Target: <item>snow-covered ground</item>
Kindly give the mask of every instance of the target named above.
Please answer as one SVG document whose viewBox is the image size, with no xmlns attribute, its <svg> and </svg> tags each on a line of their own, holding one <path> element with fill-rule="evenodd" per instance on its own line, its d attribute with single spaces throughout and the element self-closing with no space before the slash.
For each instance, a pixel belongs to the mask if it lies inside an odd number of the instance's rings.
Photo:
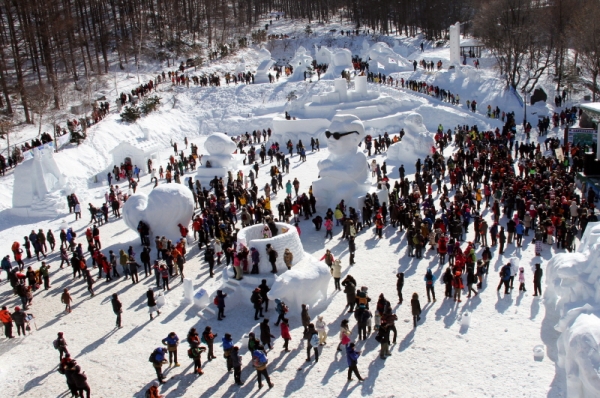
<svg viewBox="0 0 600 398">
<path fill-rule="evenodd" d="M 306 364 L 299 308 L 292 308 L 289 317 L 292 330 L 291 353 L 282 352 L 282 340 L 277 338 L 270 357 L 269 372 L 276 386 L 267 395 L 380 396 L 438 397 L 443 396 L 495 396 L 564 397 L 564 380 L 555 374 L 555 363 L 547 357 L 535 362 L 532 348 L 541 343 L 554 350 L 557 335 L 546 317 L 541 300 L 531 296 L 533 263 L 550 260 L 556 250 L 545 246 L 541 258 L 536 258 L 530 236 L 525 238 L 523 250 L 510 245 L 502 257 L 494 247 L 490 273 L 480 295 L 458 304 L 443 298 L 443 284 L 436 285 L 437 303 L 426 303 L 423 276 L 429 266 L 439 278 L 442 269 L 435 254 L 428 250 L 421 260 L 407 257 L 404 233 L 387 226 L 380 241 L 370 229 L 357 235 L 356 265 L 349 267 L 347 241 L 341 239 L 341 227 L 335 227 L 333 240 L 324 240 L 324 230 L 317 232 L 310 221 L 301 221 L 303 249 L 319 259 L 328 248 L 343 261 L 343 274 L 352 274 L 360 286 L 367 286 L 374 302 L 381 292 L 395 305 L 398 333 L 397 344 L 392 346 L 392 357 L 384 361 L 378 358 L 379 344 L 372 338 L 356 344 L 362 352 L 358 367 L 366 382 L 346 382 L 346 355 L 336 351 L 340 320 L 349 318 L 356 338 L 355 319 L 344 311 L 345 295 L 329 287 L 330 304 L 308 312 L 314 320 L 320 314 L 329 325 L 329 338 L 318 363 Z M 35 314 L 38 329 L 26 337 L 0 340 L 0 380 L 5 396 L 60 396 L 66 389 L 65 378 L 57 372 L 58 352 L 51 346 L 57 332 L 63 331 L 71 354 L 86 373 L 94 396 L 111 397 L 142 396 L 156 376 L 147 357 L 172 330 L 183 340 L 191 326 L 201 331 L 209 324 L 220 337 L 230 332 L 243 355 L 243 387 L 233 385 L 233 375 L 227 373 L 220 345 L 216 345 L 217 360 L 204 364 L 204 376 L 194 376 L 184 342 L 179 349 L 180 367 L 165 371 L 170 380 L 160 389 L 167 397 L 249 395 L 258 392 L 247 348 L 247 333 L 258 330 L 258 322 L 252 319 L 250 301 L 226 308 L 226 319 L 219 323 L 214 316 L 198 317 L 198 308 L 182 303 L 183 288 L 176 278 L 166 296 L 168 305 L 153 322 L 148 318 L 145 291 L 155 283 L 152 275 L 136 286 L 125 280 L 95 283 L 96 296 L 91 299 L 83 280 L 72 281 L 70 268 L 60 270 L 57 251 L 49 255 L 52 289 L 37 291 L 31 313 Z M 284 78 L 275 84 L 225 86 L 208 88 L 159 86 L 163 107 L 134 124 L 123 124 L 114 112 L 92 129 L 87 140 L 78 147 L 69 146 L 54 156 L 60 168 L 73 185 L 83 207 L 102 204 L 106 187 L 93 176 L 103 178 L 113 161 L 109 151 L 123 140 L 140 139 L 146 134 L 162 148 L 159 164 L 165 165 L 172 150 L 169 142 L 177 142 L 182 150 L 184 136 L 201 147 L 206 135 L 219 130 L 232 135 L 272 126 L 272 118 L 283 114 L 289 92 L 318 94 L 331 90 L 332 82 L 288 82 Z M 465 111 L 464 101 L 476 99 L 482 111 L 489 104 L 522 116 L 522 109 L 492 67 L 492 60 L 483 58 L 480 71 L 469 68 L 464 72 L 402 72 L 393 76 L 432 82 L 461 96 L 462 107 L 449 105 L 418 93 L 368 85 L 385 95 L 413 100 L 429 131 L 434 131 L 440 123 L 449 129 L 458 124 L 476 124 L 482 129 L 500 127 L 499 121 Z M 81 243 L 90 217 L 85 208 L 82 221 L 69 214 L 42 220 L 16 218 L 11 215 L 13 176 L 0 177 L 0 240 L 7 255 L 13 241 L 20 241 L 33 230 L 51 228 L 57 237 L 63 219 L 77 232 Z M 358 54 L 364 37 L 343 37 L 328 30 L 344 26 L 315 27 L 315 37 L 295 40 L 288 48 L 274 46 L 271 50 L 274 59 L 289 59 L 300 44 L 314 54 L 313 43 L 348 48 Z M 518 256 L 526 272 L 527 294 L 497 295 L 497 271 L 512 256 Z M 138 255 L 141 249 L 137 233 L 127 228 L 122 220 L 112 220 L 100 228 L 104 254 L 133 246 Z M 212 280 L 202 256 L 194 244 L 188 252 L 185 273 L 196 289 L 202 287 L 212 294 L 221 286 L 221 272 Z M 295 155 L 283 182 L 298 178 L 303 193 L 318 176 L 317 161 L 327 157 L 327 149 L 308 154 L 306 164 Z M 414 330 L 408 300 L 402 306 L 396 305 L 395 274 L 401 270 L 406 276 L 404 299 L 417 291 L 424 306 L 421 324 Z M 405 59 L 449 60 L 448 48 L 427 48 L 425 54 L 418 51 L 419 39 L 383 38 L 404 47 Z M 255 60 L 256 49 L 249 49 L 206 70 L 231 71 L 242 56 L 249 65 Z M 110 295 L 118 292 L 124 307 L 123 329 L 115 329 Z M 12 308 L 21 303 L 4 280 L 0 288 L 1 303 Z M 59 297 L 66 286 L 74 298 L 73 313 L 65 314 Z M 528 108 L 530 118 L 551 111 L 552 104 Z M 148 194 L 153 186 L 148 175 L 142 177 L 138 189 Z M 275 22 L 269 33 L 291 33 L 280 20 Z M 119 74 L 119 91 L 138 83 Z M 259 173 L 258 186 L 267 183 L 268 162 Z M 145 79 L 164 68 L 156 64 L 145 68 Z M 461 326 L 461 319 L 467 311 L 472 319 L 469 327 Z M 283 200 L 285 191 L 271 197 L 273 205 Z M 295 36 L 303 36 L 301 24 L 297 24 Z M 38 130 L 19 132 L 24 139 Z M 276 318 L 274 308 L 267 313 L 273 323 Z M 26 261 L 27 266 L 39 267 L 39 261 Z M 272 326 L 272 333 L 279 337 L 279 329 Z M 386 156 L 373 156 L 380 164 Z M 489 223 L 491 212 L 482 212 Z M 104 94 L 115 97 L 108 87 Z"/>
</svg>

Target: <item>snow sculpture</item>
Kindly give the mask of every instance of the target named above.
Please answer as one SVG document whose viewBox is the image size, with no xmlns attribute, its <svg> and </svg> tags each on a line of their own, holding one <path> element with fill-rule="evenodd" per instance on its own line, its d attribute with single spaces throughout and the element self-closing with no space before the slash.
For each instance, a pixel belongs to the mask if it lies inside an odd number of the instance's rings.
<svg viewBox="0 0 600 398">
<path fill-rule="evenodd" d="M 460 22 L 458 22 L 453 25 L 451 25 L 449 29 L 450 33 L 450 64 L 456 65 L 460 65 L 461 61 L 460 56 Z"/>
<path fill-rule="evenodd" d="M 236 65 L 234 71 L 234 72 L 237 76 L 238 73 L 246 73 L 246 64 L 244 59 L 242 58 Z"/>
<path fill-rule="evenodd" d="M 49 143 L 33 149 L 27 153 L 29 157 L 15 168 L 14 174 L 13 203 L 13 213 L 22 216 L 44 216 L 55 215 L 58 211 L 66 208 L 66 201 L 62 195 L 51 195 L 64 188 L 72 189 L 67 184 L 66 177 L 61 173 L 53 156 L 54 152 L 54 143 Z M 64 193 L 71 194 L 72 190 Z"/>
<path fill-rule="evenodd" d="M 353 70 L 352 57 L 350 50 L 346 49 L 335 49 L 332 51 L 325 48 L 326 51 L 321 52 L 326 55 L 329 50 L 329 58 L 327 70 L 325 74 L 321 76 L 321 79 L 324 80 L 340 78 L 341 74 L 344 70 Z M 319 58 L 317 58 L 317 62 L 320 63 Z M 323 46 L 319 51 L 323 50 Z"/>
<path fill-rule="evenodd" d="M 412 70 L 412 65 L 403 57 L 392 50 L 386 43 L 379 42 L 371 46 L 367 53 L 366 59 L 371 59 L 369 62 L 369 71 L 377 72 L 379 68 L 381 72 L 387 74 L 397 72 Z"/>
<path fill-rule="evenodd" d="M 313 191 L 319 205 L 325 208 L 333 208 L 343 199 L 348 206 L 356 207 L 358 203 L 358 198 L 368 191 L 370 181 L 366 155 L 359 149 L 358 145 L 365 135 L 364 125 L 359 118 L 353 115 L 335 115 L 326 136 L 329 155 L 326 159 L 318 161 L 319 179 L 313 182 Z"/>
<path fill-rule="evenodd" d="M 287 269 L 283 259 L 283 255 L 286 248 L 290 250 L 294 256 L 292 264 L 293 266 L 300 262 L 308 254 L 305 254 L 297 231 L 295 227 L 289 224 L 276 222 L 279 233 L 275 236 L 270 238 L 264 238 L 262 232 L 265 224 L 258 224 L 244 228 L 238 232 L 237 238 L 237 242 L 249 248 L 256 248 L 260 254 L 259 269 L 259 273 L 264 274 L 269 274 L 271 270 L 271 266 L 268 260 L 266 249 L 267 243 L 278 252 L 276 263 L 279 273 Z"/>
<path fill-rule="evenodd" d="M 273 299 L 278 298 L 284 301 L 288 306 L 295 311 L 300 309 L 302 304 L 308 304 L 311 308 L 327 299 L 327 290 L 331 275 L 329 269 L 325 264 L 311 257 L 308 260 L 277 277 L 268 294 L 269 298 Z"/>
<path fill-rule="evenodd" d="M 224 133 L 217 132 L 210 135 L 205 141 L 204 146 L 208 154 L 202 157 L 202 164 L 198 169 L 197 176 L 203 185 L 216 177 L 226 177 L 228 171 L 234 172 L 238 170 L 240 164 L 244 158 L 244 155 L 232 154 L 236 149 L 235 143 Z"/>
<path fill-rule="evenodd" d="M 174 241 L 182 238 L 177 224 L 181 224 L 187 227 L 192 219 L 194 208 L 194 201 L 192 193 L 188 187 L 177 183 L 158 185 L 149 195 L 142 193 L 133 194 L 124 204 L 122 213 L 126 225 L 130 228 L 137 231 L 138 225 L 140 221 L 144 221 L 150 228 L 150 236 L 164 236 Z"/>
<path fill-rule="evenodd" d="M 559 253 L 548 262 L 546 273 L 546 290 L 544 296 L 547 316 L 557 312 L 561 319 L 554 328 L 561 333 L 557 343 L 558 353 L 557 364 L 559 368 L 565 371 L 567 379 L 567 397 L 593 397 L 600 396 L 600 376 L 597 371 L 600 364 L 600 289 L 600 268 L 598 264 L 600 257 L 600 221 L 588 224 L 577 251 L 573 253 Z"/>
<path fill-rule="evenodd" d="M 266 49 L 262 47 L 258 54 L 259 59 L 261 60 L 257 69 L 257 71 L 254 77 L 254 83 L 269 83 L 268 73 L 271 68 L 275 62 L 271 57 L 271 53 Z"/>
<path fill-rule="evenodd" d="M 293 68 L 293 72 L 288 81 L 300 81 L 304 80 L 304 73 L 312 67 L 312 58 L 305 48 L 301 46 L 296 50 L 294 58 L 290 62 L 290 64 Z"/>
<path fill-rule="evenodd" d="M 405 169 L 409 172 L 419 158 L 423 161 L 427 155 L 432 155 L 432 148 L 435 144 L 432 134 L 428 133 L 421 115 L 415 112 L 408 114 L 404 120 L 404 126 L 405 134 L 401 141 L 394 143 L 388 148 L 387 155 L 387 160 L 389 164 L 404 164 Z"/>
</svg>

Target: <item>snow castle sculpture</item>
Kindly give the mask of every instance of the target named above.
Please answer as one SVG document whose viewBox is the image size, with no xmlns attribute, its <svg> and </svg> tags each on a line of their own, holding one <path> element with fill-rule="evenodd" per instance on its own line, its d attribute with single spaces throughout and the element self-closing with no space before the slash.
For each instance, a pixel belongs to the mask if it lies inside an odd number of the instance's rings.
<svg viewBox="0 0 600 398">
<path fill-rule="evenodd" d="M 62 195 L 50 195 L 64 188 L 68 188 L 66 177 L 60 171 L 54 157 L 54 143 L 49 143 L 42 146 L 34 148 L 30 151 L 31 156 L 16 167 L 14 173 L 13 204 L 13 214 L 21 216 L 49 216 L 57 214 L 60 210 L 66 208 L 66 201 Z"/>
<path fill-rule="evenodd" d="M 548 262 L 546 272 L 546 287 L 544 302 L 548 316 L 554 317 L 553 312 L 561 317 L 555 328 L 561 334 L 557 342 L 558 355 L 557 368 L 565 372 L 567 381 L 567 397 L 600 397 L 600 375 L 597 370 L 600 359 L 600 268 L 598 264 L 600 257 L 600 222 L 589 222 L 578 247 L 575 253 L 559 253 Z"/>
<path fill-rule="evenodd" d="M 365 136 L 364 125 L 356 115 L 335 115 L 329 128 L 325 133 L 329 154 L 328 158 L 318 161 L 319 179 L 313 182 L 313 191 L 319 205 L 333 209 L 343 199 L 348 206 L 356 207 L 358 203 L 358 198 L 368 192 L 370 181 L 366 155 L 360 149 L 358 145 Z"/>
</svg>

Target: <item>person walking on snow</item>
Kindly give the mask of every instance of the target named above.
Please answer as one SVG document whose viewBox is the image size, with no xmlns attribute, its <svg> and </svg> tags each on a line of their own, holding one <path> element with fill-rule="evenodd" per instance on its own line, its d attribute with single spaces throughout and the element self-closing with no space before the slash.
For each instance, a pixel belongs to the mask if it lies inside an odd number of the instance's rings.
<svg viewBox="0 0 600 398">
<path fill-rule="evenodd" d="M 434 287 L 434 284 L 437 279 L 437 278 L 432 272 L 430 268 L 428 268 L 425 277 L 424 275 L 424 280 L 426 283 L 426 289 L 428 300 L 428 302 L 431 302 L 431 296 L 433 296 L 433 301 L 436 302 Z"/>
<path fill-rule="evenodd" d="M 352 381 L 352 373 L 354 373 L 359 381 L 363 381 L 365 379 L 361 377 L 357 367 L 357 362 L 360 355 L 361 351 L 357 351 L 355 348 L 355 343 L 351 343 L 346 346 L 346 351 L 348 367 L 348 382 Z"/>
<path fill-rule="evenodd" d="M 149 287 L 147 292 L 146 293 L 147 301 L 147 305 L 149 309 L 150 320 L 153 320 L 153 312 L 157 312 L 157 316 L 161 314 L 158 308 L 152 287 Z"/>
</svg>

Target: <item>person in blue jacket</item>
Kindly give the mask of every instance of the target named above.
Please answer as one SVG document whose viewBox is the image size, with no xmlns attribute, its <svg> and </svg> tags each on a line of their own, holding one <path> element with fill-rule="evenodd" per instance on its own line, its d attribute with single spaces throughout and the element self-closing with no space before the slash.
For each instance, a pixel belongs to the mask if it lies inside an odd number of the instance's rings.
<svg viewBox="0 0 600 398">
<path fill-rule="evenodd" d="M 520 222 L 515 226 L 516 242 L 518 247 L 520 247 L 522 243 L 523 233 L 524 235 L 525 229 L 524 224 L 521 222 Z"/>
<path fill-rule="evenodd" d="M 168 336 L 162 340 L 162 343 L 167 346 L 167 348 L 169 355 L 169 367 L 173 366 L 173 362 L 175 363 L 175 367 L 179 367 L 180 365 L 178 362 L 177 353 L 178 355 L 177 348 L 178 350 L 179 339 L 175 332 L 170 332 Z"/>
<path fill-rule="evenodd" d="M 231 357 L 233 346 L 234 346 L 231 334 L 227 333 L 226 333 L 222 339 L 222 343 L 224 352 L 224 356 L 226 359 L 227 370 L 228 372 L 232 370 L 233 369 L 233 365 Z"/>
<path fill-rule="evenodd" d="M 225 303 L 225 298 L 228 294 L 224 294 L 221 290 L 218 290 L 217 293 L 216 300 L 217 298 L 218 316 L 218 320 L 220 321 L 225 317 L 224 313 Z"/>
<path fill-rule="evenodd" d="M 428 302 L 431 302 L 431 296 L 433 296 L 433 301 L 436 302 L 434 287 L 434 284 L 437 278 L 432 272 L 430 268 L 428 268 L 425 277 L 424 275 L 424 280 L 426 283 L 426 289 L 428 300 Z"/>
<path fill-rule="evenodd" d="M 355 343 L 349 343 L 346 347 L 347 360 L 348 366 L 348 381 L 352 381 L 352 373 L 353 371 L 360 382 L 364 380 L 360 375 L 357 368 L 357 362 L 360 355 L 361 351 L 355 350 Z"/>
<path fill-rule="evenodd" d="M 511 274 L 511 265 L 512 264 L 508 263 L 502 267 L 500 271 L 500 282 L 497 288 L 498 293 L 504 283 L 505 290 L 504 294 L 510 294 L 510 289 L 509 285 Z"/>
</svg>

